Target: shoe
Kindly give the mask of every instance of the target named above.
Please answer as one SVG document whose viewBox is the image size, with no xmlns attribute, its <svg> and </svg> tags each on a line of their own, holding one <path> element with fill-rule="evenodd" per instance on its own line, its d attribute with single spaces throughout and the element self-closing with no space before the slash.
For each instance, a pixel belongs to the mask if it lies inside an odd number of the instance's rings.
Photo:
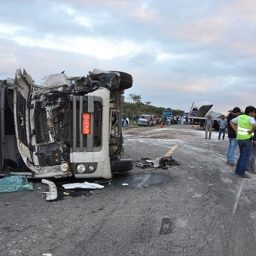
<svg viewBox="0 0 256 256">
<path fill-rule="evenodd" d="M 256 174 L 256 171 L 250 169 L 246 171 L 250 172 L 248 173 Z"/>
<path fill-rule="evenodd" d="M 235 163 L 231 163 L 227 162 L 227 166 L 228 165 L 233 167 L 237 165 Z"/>
<path fill-rule="evenodd" d="M 235 174 L 237 175 L 241 178 L 251 178 L 249 175 L 245 174 L 239 175 L 241 174 Z"/>
</svg>

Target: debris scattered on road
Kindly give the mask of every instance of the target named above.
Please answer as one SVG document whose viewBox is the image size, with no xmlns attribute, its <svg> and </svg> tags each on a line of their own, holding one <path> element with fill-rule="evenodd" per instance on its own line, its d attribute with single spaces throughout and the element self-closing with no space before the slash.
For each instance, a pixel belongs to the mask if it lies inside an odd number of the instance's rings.
<svg viewBox="0 0 256 256">
<path fill-rule="evenodd" d="M 154 162 L 154 167 L 157 168 L 168 169 L 167 165 L 171 166 L 175 165 L 176 166 L 180 165 L 177 161 L 170 156 L 170 157 L 157 158 Z"/>
<path fill-rule="evenodd" d="M 105 187 L 102 185 L 101 185 L 94 183 L 84 182 L 82 183 L 77 183 L 63 184 L 64 189 L 74 189 L 78 188 L 83 189 L 101 189 Z"/>
<path fill-rule="evenodd" d="M 148 158 L 141 158 L 141 160 L 139 161 L 137 161 L 136 166 L 144 169 L 145 168 L 152 167 L 157 168 L 168 169 L 167 165 L 171 166 L 173 165 L 177 166 L 180 165 L 177 161 L 172 158 L 172 156 L 174 152 L 178 146 L 178 144 L 176 144 L 165 153 L 164 157 L 157 157 L 157 158 L 153 160 Z"/>
<path fill-rule="evenodd" d="M 122 186 L 128 186 L 130 184 L 126 183 L 122 183 Z"/>
<path fill-rule="evenodd" d="M 26 190 L 33 190 L 33 186 L 32 183 L 29 183 L 26 177 L 27 176 L 9 176 L 1 179 L 0 180 L 0 192 L 14 192 Z"/>
<path fill-rule="evenodd" d="M 171 157 L 161 157 L 163 158 L 158 157 L 154 160 L 152 160 L 148 158 L 141 158 L 141 160 L 139 161 L 137 161 L 136 166 L 144 169 L 145 168 L 154 167 L 152 168 L 157 168 L 168 169 L 168 167 L 167 165 L 171 166 L 175 165 L 176 166 L 180 165 L 176 160 Z"/>
<path fill-rule="evenodd" d="M 57 188 L 54 182 L 50 181 L 46 179 L 42 179 L 41 183 L 48 185 L 49 187 L 49 192 L 43 192 L 42 195 L 47 201 L 51 201 L 56 200 L 58 196 L 57 189 Z"/>
<path fill-rule="evenodd" d="M 155 161 L 148 158 L 141 158 L 141 160 L 139 161 L 137 161 L 136 166 L 140 167 L 144 169 L 145 168 L 152 167 L 154 162 Z"/>
</svg>

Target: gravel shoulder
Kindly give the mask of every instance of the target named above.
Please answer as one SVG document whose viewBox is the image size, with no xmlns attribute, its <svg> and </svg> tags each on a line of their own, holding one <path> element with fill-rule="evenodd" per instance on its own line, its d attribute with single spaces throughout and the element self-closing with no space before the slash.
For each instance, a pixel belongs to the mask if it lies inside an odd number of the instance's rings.
<svg viewBox="0 0 256 256">
<path fill-rule="evenodd" d="M 256 201 L 255 196 L 256 180 L 254 176 L 250 179 L 239 179 L 234 174 L 234 169 L 226 165 L 225 158 L 227 140 L 221 141 L 217 140 L 217 132 L 214 131 L 212 140 L 204 140 L 204 131 L 190 126 L 172 126 L 168 127 L 133 128 L 124 130 L 125 153 L 124 158 L 130 158 L 134 160 L 134 167 L 131 172 L 115 175 L 113 179 L 107 182 L 102 190 L 88 191 L 81 191 L 73 196 L 68 195 L 57 201 L 48 202 L 41 198 L 41 193 L 48 189 L 38 181 L 33 181 L 34 190 L 14 193 L 0 193 L 1 214 L 0 219 L 0 256 L 33 256 L 49 254 L 53 256 L 104 255 L 130 255 L 193 256 L 220 255 L 228 256 L 255 255 Z M 166 151 L 178 143 L 178 146 L 173 155 L 174 159 L 179 162 L 180 166 L 172 166 L 166 170 L 159 168 L 140 168 L 135 165 L 136 161 L 144 157 L 154 159 L 164 155 Z"/>
</svg>

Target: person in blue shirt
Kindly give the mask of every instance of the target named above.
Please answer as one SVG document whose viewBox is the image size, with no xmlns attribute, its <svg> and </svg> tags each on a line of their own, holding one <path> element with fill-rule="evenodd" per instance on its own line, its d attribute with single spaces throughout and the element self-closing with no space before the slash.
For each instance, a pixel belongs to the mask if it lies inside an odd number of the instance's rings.
<svg viewBox="0 0 256 256">
<path fill-rule="evenodd" d="M 219 125 L 219 131 L 218 140 L 220 140 L 222 134 L 222 138 L 223 140 L 225 139 L 225 135 L 227 124 L 227 120 L 226 120 L 224 115 L 222 115 L 220 120 L 218 121 Z"/>
</svg>

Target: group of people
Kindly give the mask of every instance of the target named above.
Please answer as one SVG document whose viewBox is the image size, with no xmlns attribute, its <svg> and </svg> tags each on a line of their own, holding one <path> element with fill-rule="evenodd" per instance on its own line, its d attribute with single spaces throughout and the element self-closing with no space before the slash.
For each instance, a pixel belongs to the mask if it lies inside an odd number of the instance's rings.
<svg viewBox="0 0 256 256">
<path fill-rule="evenodd" d="M 256 135 L 253 133 L 256 133 L 256 123 L 255 119 L 256 113 L 256 108 L 252 106 L 246 106 L 244 113 L 241 113 L 241 110 L 236 106 L 227 118 L 228 122 L 229 142 L 227 154 L 227 164 L 231 165 L 236 166 L 235 174 L 243 178 L 251 178 L 246 172 L 250 172 L 255 173 L 255 156 L 256 148 L 255 150 Z M 235 156 L 235 151 L 237 144 L 240 152 L 237 163 L 235 163 L 234 154 Z"/>
<path fill-rule="evenodd" d="M 228 134 L 227 165 L 236 167 L 235 174 L 243 178 L 248 178 L 250 177 L 246 172 L 256 173 L 255 167 L 256 149 L 256 123 L 255 119 L 256 113 L 256 109 L 252 106 L 247 106 L 243 114 L 240 109 L 241 108 L 235 107 L 229 114 L 226 121 L 225 116 L 221 117 L 219 121 L 219 134 L 218 139 L 221 140 L 221 134 L 224 141 L 226 128 L 227 128 Z M 211 116 L 208 116 L 205 122 L 205 139 L 211 139 L 211 133 L 213 124 L 213 120 Z M 235 152 L 238 145 L 239 149 L 239 157 L 237 163 L 235 160 Z"/>
<path fill-rule="evenodd" d="M 211 114 L 207 115 L 205 122 L 205 139 L 211 139 L 212 131 L 214 125 L 214 121 L 211 115 L 209 115 Z M 225 135 L 227 126 L 227 121 L 224 115 L 222 115 L 218 121 L 219 128 L 219 132 L 218 139 L 220 140 L 221 136 L 223 140 L 225 139 Z"/>
</svg>

